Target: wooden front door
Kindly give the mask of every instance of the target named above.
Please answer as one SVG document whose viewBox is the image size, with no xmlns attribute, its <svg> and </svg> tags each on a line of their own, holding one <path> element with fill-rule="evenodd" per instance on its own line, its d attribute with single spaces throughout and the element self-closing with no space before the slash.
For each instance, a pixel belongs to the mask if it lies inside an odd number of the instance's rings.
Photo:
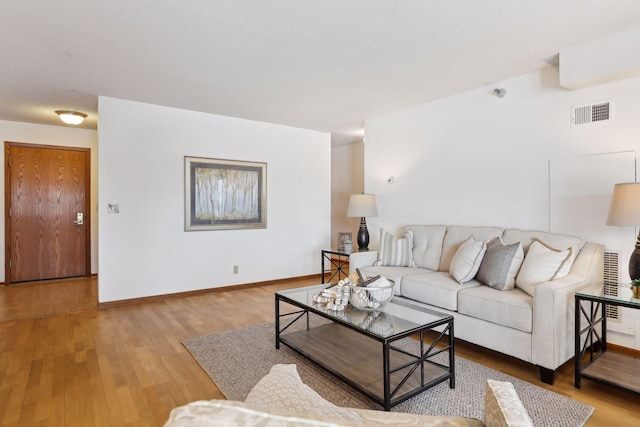
<svg viewBox="0 0 640 427">
<path fill-rule="evenodd" d="M 6 283 L 84 276 L 90 276 L 90 230 L 89 213 L 90 149 L 5 142 L 5 209 Z"/>
</svg>

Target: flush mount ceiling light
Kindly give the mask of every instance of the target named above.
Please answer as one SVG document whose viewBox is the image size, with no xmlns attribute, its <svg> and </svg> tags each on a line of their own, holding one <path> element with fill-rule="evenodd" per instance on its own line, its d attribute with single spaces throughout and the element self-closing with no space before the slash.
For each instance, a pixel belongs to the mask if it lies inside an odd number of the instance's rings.
<svg viewBox="0 0 640 427">
<path fill-rule="evenodd" d="M 71 125 L 77 125 L 82 123 L 87 116 L 85 113 L 68 110 L 58 110 L 54 112 L 60 117 L 60 119 L 65 123 Z"/>
</svg>

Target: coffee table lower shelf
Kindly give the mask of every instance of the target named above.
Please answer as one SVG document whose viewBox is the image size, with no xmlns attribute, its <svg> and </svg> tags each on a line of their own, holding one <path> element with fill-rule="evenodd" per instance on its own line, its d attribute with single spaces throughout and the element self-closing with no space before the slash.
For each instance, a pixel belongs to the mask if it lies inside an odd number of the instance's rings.
<svg viewBox="0 0 640 427">
<path fill-rule="evenodd" d="M 407 399 L 439 383 L 453 378 L 454 373 L 451 369 L 429 361 L 425 361 L 409 376 L 389 401 L 385 403 L 384 364 L 384 344 L 336 323 L 331 323 L 310 329 L 280 335 L 280 342 L 293 349 L 383 406 L 387 410 Z M 419 355 L 411 356 L 391 346 L 389 352 L 390 368 L 390 390 L 394 390 L 405 378 L 420 359 Z M 408 365 L 397 372 L 393 368 Z"/>
</svg>

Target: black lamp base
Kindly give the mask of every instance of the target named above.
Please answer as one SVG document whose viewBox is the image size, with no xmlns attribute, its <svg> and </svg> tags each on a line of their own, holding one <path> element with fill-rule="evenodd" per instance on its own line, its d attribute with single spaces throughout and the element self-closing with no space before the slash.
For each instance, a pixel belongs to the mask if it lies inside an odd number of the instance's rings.
<svg viewBox="0 0 640 427">
<path fill-rule="evenodd" d="M 357 235 L 358 251 L 368 251 L 369 237 L 369 233 L 366 225 L 366 221 L 364 217 L 361 218 L 359 229 Z"/>
<path fill-rule="evenodd" d="M 635 248 L 630 257 L 629 262 L 629 273 L 631 280 L 640 279 L 640 232 L 636 242 Z"/>
</svg>

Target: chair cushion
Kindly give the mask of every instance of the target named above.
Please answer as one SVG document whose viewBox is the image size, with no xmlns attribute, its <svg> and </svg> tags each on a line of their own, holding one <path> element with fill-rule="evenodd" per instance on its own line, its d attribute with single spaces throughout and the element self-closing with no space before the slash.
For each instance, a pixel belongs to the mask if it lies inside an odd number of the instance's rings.
<svg viewBox="0 0 640 427">
<path fill-rule="evenodd" d="M 238 427 L 301 427 L 305 426 L 314 427 L 359 426 L 364 424 L 360 421 L 354 421 L 337 418 L 307 414 L 293 413 L 277 408 L 269 407 L 263 404 L 223 400 L 212 400 L 210 401 L 196 401 L 173 409 L 163 427 L 209 427 L 213 426 Z"/>
<path fill-rule="evenodd" d="M 311 388 L 302 382 L 295 364 L 277 364 L 272 367 L 269 374 L 262 378 L 250 391 L 245 401 L 252 403 L 258 403 L 283 410 L 305 415 L 310 414 L 354 421 L 360 421 L 359 417 L 355 412 L 337 406 L 327 401 Z"/>
<path fill-rule="evenodd" d="M 485 387 L 485 395 L 484 418 L 485 425 L 493 427 L 533 427 L 533 423 L 517 394 L 513 385 L 509 382 L 504 382 L 493 380 L 487 380 Z"/>
</svg>

